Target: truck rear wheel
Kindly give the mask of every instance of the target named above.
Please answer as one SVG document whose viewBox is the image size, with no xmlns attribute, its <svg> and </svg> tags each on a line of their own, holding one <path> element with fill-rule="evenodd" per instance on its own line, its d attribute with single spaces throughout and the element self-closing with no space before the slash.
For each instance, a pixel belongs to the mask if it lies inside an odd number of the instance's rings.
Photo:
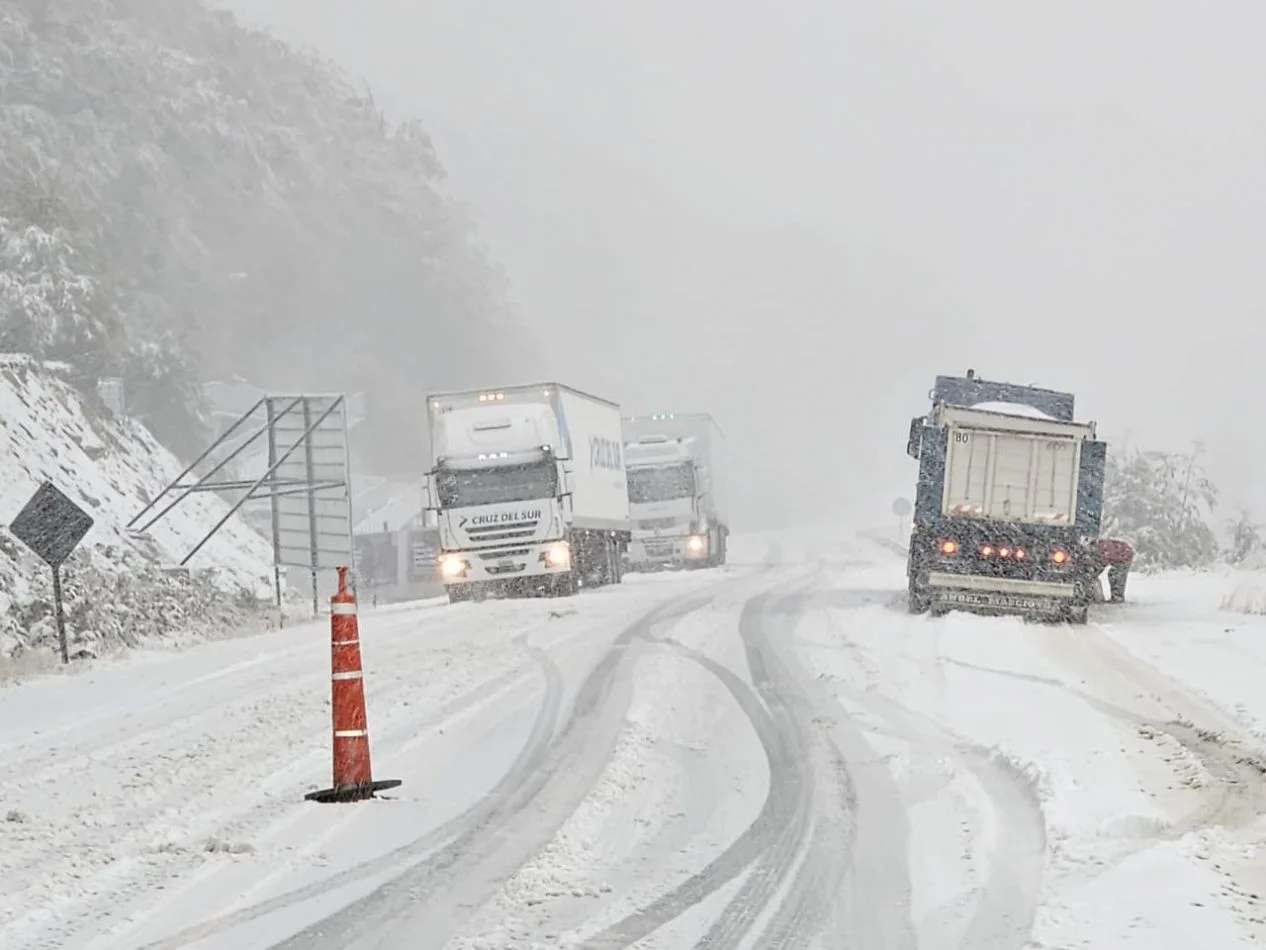
<svg viewBox="0 0 1266 950">
<path fill-rule="evenodd" d="M 1083 601 L 1081 602 L 1076 602 L 1064 608 L 1063 615 L 1063 619 L 1068 623 L 1074 625 L 1084 625 L 1088 623 L 1089 613 L 1089 604 Z"/>
<path fill-rule="evenodd" d="M 921 614 L 929 612 L 931 605 L 931 598 L 926 588 L 915 579 L 910 578 L 908 588 L 908 609 L 911 614 Z"/>
</svg>

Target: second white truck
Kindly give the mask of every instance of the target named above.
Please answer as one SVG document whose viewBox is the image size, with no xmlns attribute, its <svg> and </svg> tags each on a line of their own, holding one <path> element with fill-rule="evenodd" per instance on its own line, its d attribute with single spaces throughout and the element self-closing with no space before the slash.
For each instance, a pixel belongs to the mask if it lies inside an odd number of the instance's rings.
<svg viewBox="0 0 1266 950">
<path fill-rule="evenodd" d="M 724 435 L 709 414 L 659 414 L 624 419 L 625 453 L 633 533 L 626 557 L 627 568 L 634 571 L 713 567 L 726 563 L 729 530 Z"/>
<path fill-rule="evenodd" d="M 630 540 L 631 527 L 619 405 L 556 383 L 544 383 L 497 389 L 438 394 L 428 397 L 428 415 L 433 466 L 426 479 L 427 506 L 435 517 L 440 539 L 440 572 L 451 601 L 478 599 L 491 595 L 571 595 L 584 588 L 620 582 L 623 554 Z"/>
</svg>

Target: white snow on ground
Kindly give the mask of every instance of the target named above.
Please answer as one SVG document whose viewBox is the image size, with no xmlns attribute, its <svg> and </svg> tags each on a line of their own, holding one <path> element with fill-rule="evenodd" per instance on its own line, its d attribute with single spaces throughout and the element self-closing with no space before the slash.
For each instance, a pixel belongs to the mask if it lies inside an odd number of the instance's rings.
<svg viewBox="0 0 1266 950">
<path fill-rule="evenodd" d="M 177 578 L 163 577 L 161 567 L 178 563 L 228 510 L 228 504 L 210 493 L 200 493 L 185 500 L 150 530 L 149 540 L 132 538 L 124 528 L 134 515 L 184 468 L 139 423 L 116 420 L 102 407 L 90 402 L 56 372 L 23 356 L 0 356 L 0 522 L 7 526 L 43 481 L 48 479 L 96 519 L 80 550 L 67 566 L 67 590 L 72 640 L 132 642 L 147 634 L 196 624 L 198 611 L 181 616 L 179 602 L 201 596 Z M 0 531 L 0 609 L 8 618 L 8 629 L 0 629 L 0 661 L 17 647 L 50 644 L 51 623 L 46 619 L 50 572 L 5 528 Z M 270 578 L 271 550 L 266 540 L 235 516 L 190 562 L 190 569 L 205 571 L 225 591 L 266 589 Z M 139 625 L 123 615 L 152 603 L 156 610 Z M 230 620 L 209 601 L 199 604 L 204 619 Z M 176 624 L 166 623 L 163 614 L 172 614 Z"/>
<path fill-rule="evenodd" d="M 1222 589 L 1221 605 L 1224 610 L 1238 613 L 1266 615 L 1266 570 L 1228 570 L 1225 582 L 1220 585 Z"/>
<path fill-rule="evenodd" d="M 882 930 L 899 946 L 1217 948 L 1260 942 L 1266 859 L 1266 693 L 1266 619 L 1219 611 L 1218 577 L 1131 578 L 1131 604 L 1099 608 L 1089 627 L 1028 625 L 1008 618 L 910 617 L 903 607 L 903 562 L 886 547 L 826 531 L 733 539 L 734 565 L 724 570 L 628 579 L 621 587 L 566 600 L 414 605 L 364 612 L 362 626 L 376 776 L 404 779 L 403 788 L 357 806 L 312 806 L 301 795 L 329 781 L 328 630 L 325 624 L 152 653 L 0 692 L 0 943 L 0 947 L 249 950 L 290 938 L 319 950 L 352 946 L 326 918 L 458 840 L 437 892 L 387 894 L 350 932 L 395 946 L 424 931 L 452 950 L 579 946 L 603 933 L 642 950 L 686 950 L 726 918 L 720 946 L 749 947 L 766 926 L 798 947 L 814 931 L 825 948 L 860 920 L 874 946 Z M 522 802 L 498 789 L 522 750 L 540 748 L 526 768 L 543 783 Z M 619 674 L 594 695 L 584 690 L 612 658 Z M 537 725 L 555 707 L 553 739 Z M 753 819 L 774 801 L 769 827 Z"/>
<path fill-rule="evenodd" d="M 0 946 L 7 948 L 137 947 L 221 914 L 311 886 L 319 889 L 311 904 L 232 928 L 209 928 L 207 946 L 241 946 L 268 934 L 278 938 L 336 907 L 408 860 L 405 854 L 353 874 L 340 888 L 320 893 L 320 882 L 413 842 L 478 799 L 499 778 L 522 744 L 540 699 L 542 672 L 521 638 L 543 643 L 557 663 L 599 651 L 640 611 L 708 581 L 698 575 L 643 579 L 564 604 L 554 601 L 514 601 L 453 607 L 436 603 L 364 614 L 361 622 L 376 776 L 404 779 L 399 792 L 358 808 L 304 804 L 303 793 L 329 783 L 329 626 L 311 625 L 171 652 L 137 653 L 79 676 L 41 679 L 0 691 L 0 818 L 0 922 Z"/>
<path fill-rule="evenodd" d="M 1088 631 L 955 614 L 941 620 L 903 615 L 899 601 L 829 611 L 801 622 L 797 641 L 815 671 L 832 683 L 843 708 L 876 730 L 889 730 L 909 713 L 936 724 L 956 741 L 994 750 L 1032 780 L 1046 830 L 1048 857 L 1033 940 L 1041 946 L 1231 947 L 1245 942 L 1263 908 L 1246 894 L 1261 890 L 1251 860 L 1266 843 L 1266 827 L 1258 817 L 1266 795 L 1256 762 L 1236 764 L 1236 757 L 1263 756 L 1253 741 L 1229 747 L 1171 719 L 1219 730 L 1223 722 L 1200 702 L 1207 697 L 1253 730 L 1266 720 L 1266 699 L 1249 685 L 1266 675 L 1266 652 L 1259 649 L 1266 622 L 1234 642 L 1208 581 L 1132 578 L 1131 606 L 1105 609 Z M 943 815 L 913 832 L 911 850 L 931 865 L 915 895 L 916 913 L 939 928 L 960 932 L 980 895 L 975 878 L 962 877 L 958 895 L 945 893 L 955 865 L 979 866 L 981 858 L 964 859 L 959 843 L 944 835 L 951 816 Z M 904 565 L 892 565 L 836 578 L 839 590 L 899 589 Z M 921 744 L 898 740 L 895 768 L 918 770 Z M 978 791 L 965 807 L 985 816 L 997 806 Z M 1146 659 L 1165 673 L 1154 677 L 1138 660 Z M 945 763 L 922 763 L 934 776 Z M 978 840 L 969 850 L 978 854 L 990 849 Z M 957 899 L 959 915 L 944 913 Z"/>
<path fill-rule="evenodd" d="M 549 844 L 507 881 L 483 914 L 465 929 L 467 935 L 445 945 L 452 950 L 498 950 L 505 947 L 536 947 L 531 935 L 551 933 L 551 947 L 581 946 L 599 932 L 680 886 L 719 855 L 756 819 L 770 787 L 765 754 L 742 709 L 718 678 L 681 650 L 704 649 L 717 633 L 733 635 L 742 606 L 751 595 L 772 582 L 741 575 L 740 583 L 730 586 L 704 609 L 667 624 L 650 635 L 655 645 L 637 660 L 633 698 L 612 757 L 601 777 Z M 744 555 L 765 559 L 770 553 L 771 541 L 748 539 L 740 548 Z M 693 946 L 695 938 L 678 929 L 675 943 L 646 942 L 647 947 Z"/>
</svg>

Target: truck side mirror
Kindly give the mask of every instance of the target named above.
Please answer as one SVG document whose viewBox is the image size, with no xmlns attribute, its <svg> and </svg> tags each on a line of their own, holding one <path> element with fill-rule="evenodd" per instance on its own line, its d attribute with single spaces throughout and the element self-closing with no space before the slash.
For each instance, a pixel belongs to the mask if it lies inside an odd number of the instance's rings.
<svg viewBox="0 0 1266 950">
<path fill-rule="evenodd" d="M 924 426 L 925 418 L 921 416 L 912 418 L 910 425 L 906 450 L 908 455 L 915 460 L 919 459 L 921 453 L 922 431 Z"/>
<path fill-rule="evenodd" d="M 568 496 L 572 495 L 574 491 L 574 481 L 573 472 L 569 470 L 564 470 L 562 482 L 563 486 L 563 495 Z"/>
<path fill-rule="evenodd" d="M 424 478 L 422 485 L 422 493 L 423 511 L 430 513 L 438 510 L 433 504 L 430 480 L 429 476 Z"/>
</svg>

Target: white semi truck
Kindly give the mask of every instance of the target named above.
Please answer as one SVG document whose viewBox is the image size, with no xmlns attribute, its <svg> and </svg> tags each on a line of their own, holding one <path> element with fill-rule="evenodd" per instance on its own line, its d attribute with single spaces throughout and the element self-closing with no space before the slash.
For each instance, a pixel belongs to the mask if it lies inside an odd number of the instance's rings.
<svg viewBox="0 0 1266 950">
<path fill-rule="evenodd" d="M 626 557 L 627 568 L 636 571 L 717 566 L 726 563 L 729 530 L 723 433 L 709 414 L 661 414 L 624 419 L 625 453 L 633 531 Z"/>
<path fill-rule="evenodd" d="M 427 509 L 434 515 L 440 538 L 439 569 L 451 601 L 498 596 L 571 595 L 581 588 L 619 583 L 631 528 L 619 405 L 556 383 L 544 383 L 498 389 L 439 394 L 427 397 L 432 463 L 426 482 Z"/>
</svg>

